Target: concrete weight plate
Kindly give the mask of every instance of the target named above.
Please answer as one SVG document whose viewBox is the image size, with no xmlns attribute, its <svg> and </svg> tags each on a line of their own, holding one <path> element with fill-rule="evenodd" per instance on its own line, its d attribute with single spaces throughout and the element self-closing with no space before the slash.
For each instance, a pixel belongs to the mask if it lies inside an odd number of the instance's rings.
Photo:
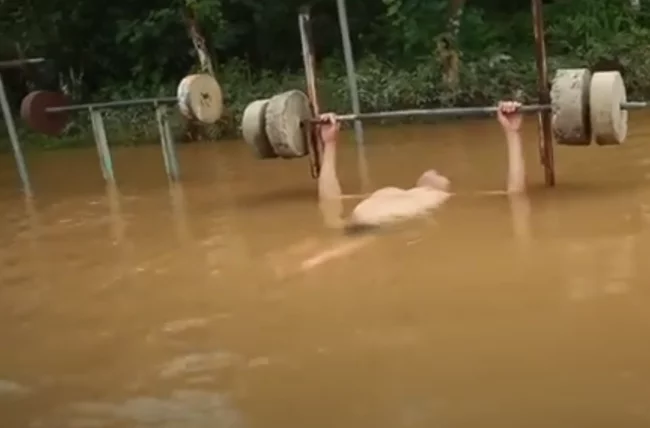
<svg viewBox="0 0 650 428">
<path fill-rule="evenodd" d="M 308 154 L 308 127 L 302 127 L 300 123 L 312 117 L 311 110 L 308 98 L 303 92 L 296 90 L 292 90 L 274 96 L 269 100 L 265 116 L 266 122 L 265 124 L 266 134 L 272 147 L 277 155 L 284 158 L 291 158 L 302 157 Z"/>
<path fill-rule="evenodd" d="M 621 109 L 621 104 L 627 101 L 627 97 L 625 85 L 621 75 L 618 71 L 594 72 L 591 82 L 590 97 L 590 115 L 591 125 L 597 145 L 620 145 L 626 140 L 628 125 L 628 111 Z"/>
<path fill-rule="evenodd" d="M 214 124 L 220 119 L 223 109 L 223 95 L 219 84 L 213 77 L 207 74 L 195 74 L 189 75 L 182 79 L 177 88 L 177 94 L 178 106 L 182 115 L 190 119 L 195 119 L 205 124 Z"/>
<path fill-rule="evenodd" d="M 69 123 L 69 116 L 68 112 L 47 113 L 47 109 L 53 107 L 61 107 L 70 105 L 70 99 L 64 94 L 60 92 L 48 91 L 42 91 L 40 90 L 31 92 L 22 100 L 20 109 L 21 117 L 27 124 L 31 128 L 36 131 L 51 136 L 57 136 L 61 134 Z"/>
<path fill-rule="evenodd" d="M 587 69 L 559 69 L 554 76 L 551 89 L 552 121 L 553 137 L 559 145 L 586 146 L 590 144 L 592 139 L 592 132 L 589 114 L 591 72 Z"/>
<path fill-rule="evenodd" d="M 265 118 L 267 107 L 269 102 L 268 98 L 251 102 L 246 108 L 243 113 L 241 126 L 243 137 L 246 143 L 253 148 L 258 158 L 262 159 L 277 158 L 277 155 L 274 150 L 267 137 L 265 127 L 266 122 Z"/>
</svg>

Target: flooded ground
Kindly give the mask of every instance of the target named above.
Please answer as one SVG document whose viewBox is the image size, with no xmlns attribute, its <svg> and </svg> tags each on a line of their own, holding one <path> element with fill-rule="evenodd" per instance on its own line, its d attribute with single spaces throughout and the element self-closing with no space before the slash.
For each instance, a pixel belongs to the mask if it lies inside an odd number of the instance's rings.
<svg viewBox="0 0 650 428">
<path fill-rule="evenodd" d="M 256 161 L 242 142 L 182 146 L 179 153 L 184 176 L 183 185 L 168 187 L 158 146 L 114 151 L 119 193 L 105 190 L 95 152 L 90 149 L 33 154 L 29 159 L 37 199 L 28 207 L 21 197 L 12 158 L 0 158 L 0 426 L 5 427 L 339 428 L 424 427 L 650 427 L 650 232 L 650 129 L 645 116 L 634 116 L 629 141 L 622 147 L 556 148 L 558 187 L 545 190 L 537 155 L 535 120 L 528 119 L 525 136 L 531 193 L 529 216 L 502 196 L 479 196 L 475 192 L 505 187 L 505 143 L 495 121 L 453 122 L 443 125 L 368 130 L 368 164 L 374 185 L 410 186 L 423 170 L 433 167 L 450 177 L 457 195 L 432 217 L 377 236 L 341 258 L 309 264 L 314 255 L 360 238 L 343 237 L 323 227 L 306 161 Z M 338 165 L 345 193 L 359 192 L 354 145 L 349 134 Z"/>
</svg>

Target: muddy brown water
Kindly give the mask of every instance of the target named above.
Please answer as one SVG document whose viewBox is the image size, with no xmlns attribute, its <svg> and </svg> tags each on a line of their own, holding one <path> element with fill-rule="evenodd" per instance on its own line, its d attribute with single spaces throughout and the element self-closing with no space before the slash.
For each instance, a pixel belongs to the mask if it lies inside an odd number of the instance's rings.
<svg viewBox="0 0 650 428">
<path fill-rule="evenodd" d="M 556 148 L 558 187 L 545 190 L 537 153 L 535 120 L 526 123 L 525 140 L 530 191 L 528 205 L 512 206 L 505 196 L 479 196 L 475 192 L 505 187 L 505 144 L 494 121 L 451 122 L 441 125 L 368 129 L 367 159 L 374 185 L 410 186 L 422 170 L 433 167 L 450 177 L 457 195 L 432 217 L 377 235 L 344 256 L 312 265 L 303 262 L 328 249 L 364 238 L 343 237 L 323 227 L 306 161 L 256 161 L 241 141 L 181 146 L 179 154 L 184 176 L 181 186 L 168 186 L 158 146 L 113 151 L 120 192 L 106 190 L 93 149 L 31 154 L 29 162 L 37 197 L 32 206 L 21 198 L 12 157 L 0 158 L 0 427 L 324 427 L 637 427 L 650 426 L 650 189 L 650 116 L 635 115 L 627 143 L 620 147 Z M 345 134 L 338 165 L 345 192 L 359 192 L 355 147 Z"/>
</svg>

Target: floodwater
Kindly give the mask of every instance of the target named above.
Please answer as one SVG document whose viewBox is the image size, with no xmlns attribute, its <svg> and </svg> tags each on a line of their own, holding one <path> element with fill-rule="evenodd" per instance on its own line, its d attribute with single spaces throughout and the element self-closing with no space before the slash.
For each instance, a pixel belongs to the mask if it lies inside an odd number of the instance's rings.
<svg viewBox="0 0 650 428">
<path fill-rule="evenodd" d="M 627 143 L 621 147 L 556 148 L 557 188 L 545 190 L 536 147 L 536 120 L 527 119 L 525 139 L 530 198 L 512 205 L 505 196 L 478 194 L 505 187 L 505 142 L 494 120 L 453 122 L 441 125 L 376 128 L 367 131 L 367 159 L 374 186 L 410 186 L 423 170 L 434 167 L 449 177 L 457 194 L 434 215 L 371 237 L 345 237 L 323 226 L 307 161 L 256 161 L 242 142 L 186 145 L 178 149 L 184 178 L 181 186 L 168 186 L 158 146 L 114 150 L 119 190 L 106 190 L 93 149 L 30 154 L 29 161 L 37 197 L 32 205 L 22 199 L 11 156 L 0 158 L 0 426 L 5 427 L 322 428 L 441 427 L 650 427 L 650 127 L 647 116 L 635 115 Z M 355 149 L 349 134 L 339 154 L 342 186 L 346 193 L 360 192 Z M 348 248 L 343 257 L 321 257 L 340 247 Z"/>
</svg>

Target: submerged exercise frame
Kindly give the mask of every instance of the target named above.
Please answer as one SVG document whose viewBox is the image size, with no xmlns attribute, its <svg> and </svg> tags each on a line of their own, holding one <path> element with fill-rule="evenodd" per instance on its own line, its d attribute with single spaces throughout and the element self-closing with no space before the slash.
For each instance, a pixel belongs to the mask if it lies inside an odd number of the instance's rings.
<svg viewBox="0 0 650 428">
<path fill-rule="evenodd" d="M 155 112 L 165 169 L 169 179 L 177 182 L 180 178 L 180 168 L 169 120 L 169 105 L 177 102 L 176 97 L 159 97 L 83 104 L 47 108 L 50 113 L 88 110 L 89 115 L 103 177 L 110 184 L 115 184 L 115 177 L 111 155 L 102 114 L 102 110 L 128 107 L 138 105 L 151 105 Z M 0 105 L 8 132 L 24 193 L 31 197 L 33 192 L 26 163 L 18 136 L 2 79 L 2 69 L 17 68 L 32 64 L 36 64 L 44 62 L 43 58 L 0 61 Z"/>
<path fill-rule="evenodd" d="M 48 109 L 54 111 L 88 110 L 90 117 L 103 176 L 107 182 L 114 183 L 115 178 L 101 110 L 140 104 L 151 104 L 154 109 L 160 136 L 162 152 L 168 177 L 175 182 L 180 178 L 180 169 L 168 120 L 168 104 L 176 102 L 174 97 L 165 97 L 90 104 L 84 104 Z M 2 69 L 15 68 L 43 62 L 43 58 L 0 61 L 0 105 L 7 128 L 23 189 L 28 196 L 32 196 L 32 189 L 27 168 L 2 79 Z M 537 71 L 538 98 L 540 105 L 549 105 L 550 98 L 543 17 L 542 0 L 531 0 L 532 21 L 535 39 L 535 52 Z M 314 115 L 319 115 L 320 109 L 316 80 L 315 60 L 309 8 L 304 6 L 299 13 L 299 24 L 308 98 Z M 353 115 L 357 116 L 361 113 L 353 51 L 351 43 L 345 0 L 336 0 L 350 96 Z M 549 109 L 541 109 L 538 114 L 538 123 L 539 137 L 538 144 L 541 164 L 543 165 L 546 186 L 555 186 L 554 154 L 551 138 L 551 113 Z M 370 179 L 366 159 L 363 127 L 360 119 L 356 117 L 354 121 L 354 131 L 358 157 L 360 180 L 363 190 L 368 191 Z M 313 125 L 310 130 L 310 160 L 313 177 L 318 176 L 320 167 L 320 151 L 318 143 L 318 136 Z"/>
<path fill-rule="evenodd" d="M 542 0 L 531 0 L 532 21 L 535 39 L 535 55 L 537 71 L 537 82 L 539 105 L 550 105 L 550 94 L 546 54 L 545 35 Z M 304 6 L 299 13 L 299 23 L 303 58 L 305 70 L 307 93 L 314 115 L 318 115 L 320 111 L 316 81 L 314 51 L 309 8 Z M 350 38 L 345 0 L 336 0 L 348 83 L 351 101 L 352 113 L 356 116 L 360 114 L 360 105 L 354 59 Z M 545 184 L 550 187 L 555 185 L 554 153 L 552 144 L 551 113 L 550 109 L 540 109 L 538 116 L 539 138 L 538 142 L 540 161 L 544 169 Z M 355 119 L 354 124 L 355 138 L 359 162 L 359 170 L 362 186 L 366 187 L 369 181 L 368 170 L 366 162 L 363 129 L 360 119 Z M 317 141 L 318 137 L 311 126 L 311 155 L 312 171 L 318 174 L 320 166 L 319 151 Z"/>
</svg>

